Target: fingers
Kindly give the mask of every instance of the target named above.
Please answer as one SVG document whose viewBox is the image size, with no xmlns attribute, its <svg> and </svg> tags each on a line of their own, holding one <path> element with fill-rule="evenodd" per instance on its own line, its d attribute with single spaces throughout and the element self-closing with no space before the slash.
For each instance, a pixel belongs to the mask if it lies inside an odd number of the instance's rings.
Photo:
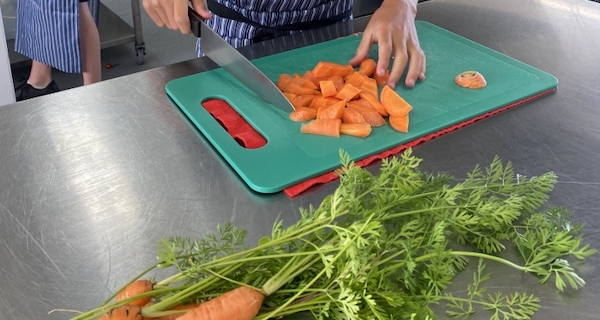
<svg viewBox="0 0 600 320">
<path fill-rule="evenodd" d="M 352 66 L 358 66 L 362 61 L 368 57 L 368 54 L 372 47 L 374 42 L 370 35 L 364 34 L 360 42 L 355 55 L 349 62 Z"/>
<path fill-rule="evenodd" d="M 177 2 L 173 7 L 173 27 L 176 27 L 170 29 L 178 29 L 181 33 L 186 34 L 191 33 L 191 27 L 190 20 L 188 16 L 188 9 L 187 0 L 180 0 L 181 4 Z"/>
<path fill-rule="evenodd" d="M 188 15 L 188 6 L 189 0 L 143 0 L 143 6 L 146 11 L 155 24 L 160 27 L 166 27 L 172 30 L 179 30 L 182 34 L 187 34 L 191 33 L 190 21 Z M 194 9 L 197 12 L 205 19 L 209 19 L 211 15 L 207 9 L 204 0 L 192 0 L 191 2 Z"/>
</svg>

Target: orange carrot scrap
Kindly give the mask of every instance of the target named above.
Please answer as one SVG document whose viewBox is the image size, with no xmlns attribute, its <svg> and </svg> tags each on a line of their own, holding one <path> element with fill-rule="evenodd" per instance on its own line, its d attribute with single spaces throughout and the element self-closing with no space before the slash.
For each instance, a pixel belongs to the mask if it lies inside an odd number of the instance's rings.
<svg viewBox="0 0 600 320">
<path fill-rule="evenodd" d="M 488 84 L 482 74 L 476 71 L 466 71 L 461 73 L 455 77 L 455 83 L 462 87 L 473 89 L 482 89 Z"/>
</svg>

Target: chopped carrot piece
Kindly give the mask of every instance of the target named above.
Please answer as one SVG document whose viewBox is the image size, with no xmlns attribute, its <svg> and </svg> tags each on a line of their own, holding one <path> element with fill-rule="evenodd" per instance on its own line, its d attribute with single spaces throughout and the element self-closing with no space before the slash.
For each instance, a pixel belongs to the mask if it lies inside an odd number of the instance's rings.
<svg viewBox="0 0 600 320">
<path fill-rule="evenodd" d="M 314 76 L 318 78 L 327 78 L 331 77 L 335 75 L 339 75 L 343 77 L 349 73 L 351 68 L 354 73 L 354 68 L 349 65 L 344 65 L 336 63 L 331 62 L 321 61 L 314 67 L 312 71 Z"/>
<path fill-rule="evenodd" d="M 462 87 L 473 89 L 480 89 L 485 87 L 488 84 L 482 74 L 476 71 L 466 71 L 461 73 L 455 77 L 455 83 Z"/>
<path fill-rule="evenodd" d="M 303 78 L 307 80 L 312 82 L 315 86 L 316 87 L 320 86 L 319 85 L 319 80 L 316 78 L 311 70 L 309 70 L 304 73 Z"/>
<path fill-rule="evenodd" d="M 381 93 L 381 102 L 387 111 L 390 116 L 403 116 L 407 114 L 412 110 L 412 106 L 407 102 L 397 93 L 390 87 L 386 85 L 383 89 Z"/>
<path fill-rule="evenodd" d="M 352 101 L 348 101 L 346 105 L 350 108 L 357 110 L 364 118 L 367 123 L 374 127 L 382 126 L 386 124 L 386 120 L 374 109 L 369 107 L 364 106 Z"/>
<path fill-rule="evenodd" d="M 304 87 L 294 82 L 291 81 L 287 83 L 287 85 L 283 91 L 286 92 L 298 95 L 316 95 L 320 93 L 315 89 Z"/>
<path fill-rule="evenodd" d="M 383 76 L 379 76 L 376 72 L 373 74 L 373 77 L 376 81 L 378 85 L 378 86 L 382 87 L 386 85 L 389 77 L 389 70 L 386 70 Z"/>
<path fill-rule="evenodd" d="M 365 119 L 364 118 L 361 114 L 361 113 L 354 109 L 349 107 L 344 109 L 344 114 L 343 112 L 342 119 L 343 123 L 366 123 Z"/>
<path fill-rule="evenodd" d="M 406 133 L 408 132 L 409 120 L 409 115 L 407 114 L 403 116 L 392 116 L 392 114 L 389 118 L 389 123 L 392 128 L 400 132 Z"/>
<path fill-rule="evenodd" d="M 359 95 L 362 98 L 359 100 L 367 101 L 371 106 L 374 109 L 384 117 L 389 115 L 383 104 L 370 94 L 365 94 L 361 92 Z"/>
<path fill-rule="evenodd" d="M 296 95 L 296 96 L 291 98 L 291 99 L 288 98 L 294 108 L 295 109 L 301 107 L 308 107 L 316 96 L 314 95 Z"/>
<path fill-rule="evenodd" d="M 325 97 L 331 97 L 336 95 L 337 94 L 337 90 L 333 81 L 329 80 L 324 80 L 326 81 L 320 81 L 319 84 L 321 91 L 322 96 Z"/>
<path fill-rule="evenodd" d="M 357 97 L 360 92 L 361 92 L 360 89 L 350 84 L 346 84 L 336 93 L 335 97 L 342 100 L 346 100 L 348 101 L 352 100 Z"/>
<path fill-rule="evenodd" d="M 305 107 L 296 107 L 295 110 L 290 113 L 289 117 L 292 121 L 301 122 L 315 119 L 317 115 L 317 110 L 313 108 Z"/>
<path fill-rule="evenodd" d="M 359 72 L 369 77 L 370 77 L 375 73 L 376 67 L 376 61 L 373 59 L 368 58 L 364 60 L 360 63 L 360 64 L 358 72 Z"/>
<path fill-rule="evenodd" d="M 276 84 L 278 88 L 282 91 L 285 91 L 287 84 L 292 78 L 289 74 L 281 74 L 278 79 Z"/>
<path fill-rule="evenodd" d="M 338 91 L 342 88 L 345 83 L 345 81 L 343 77 L 338 75 L 337 75 L 330 77 L 328 80 L 334 81 L 333 82 L 335 86 L 337 92 Z"/>
<path fill-rule="evenodd" d="M 318 110 L 316 118 L 319 119 L 341 119 L 343 115 L 346 103 L 346 102 L 347 101 L 343 100 L 332 105 Z"/>
<path fill-rule="evenodd" d="M 345 79 L 347 84 L 350 84 L 358 88 L 360 88 L 365 80 L 369 78 L 367 76 L 363 74 L 358 72 L 355 72 L 349 76 Z"/>
<path fill-rule="evenodd" d="M 342 123 L 340 127 L 340 133 L 343 134 L 355 136 L 364 138 L 371 134 L 372 128 L 368 123 Z"/>
<path fill-rule="evenodd" d="M 362 84 L 360 88 L 361 89 L 361 93 L 373 95 L 371 96 L 375 97 L 378 101 L 379 99 L 379 95 L 378 86 L 376 80 L 372 78 L 367 78 Z"/>
<path fill-rule="evenodd" d="M 300 131 L 302 133 L 322 135 L 336 137 L 340 137 L 340 129 L 342 122 L 340 119 L 316 119 L 302 125 Z"/>
</svg>

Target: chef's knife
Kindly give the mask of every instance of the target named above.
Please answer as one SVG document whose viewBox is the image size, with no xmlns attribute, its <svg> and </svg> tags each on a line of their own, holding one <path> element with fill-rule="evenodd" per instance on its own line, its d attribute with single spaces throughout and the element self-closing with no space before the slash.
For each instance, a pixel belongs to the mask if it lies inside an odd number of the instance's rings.
<svg viewBox="0 0 600 320">
<path fill-rule="evenodd" d="M 251 90 L 259 97 L 269 103 L 289 113 L 294 110 L 292 105 L 272 81 L 247 59 L 233 47 L 223 39 L 204 22 L 201 16 L 190 7 L 188 13 L 191 23 L 193 34 L 201 39 L 202 52 L 222 68 L 231 74 L 240 82 Z"/>
</svg>

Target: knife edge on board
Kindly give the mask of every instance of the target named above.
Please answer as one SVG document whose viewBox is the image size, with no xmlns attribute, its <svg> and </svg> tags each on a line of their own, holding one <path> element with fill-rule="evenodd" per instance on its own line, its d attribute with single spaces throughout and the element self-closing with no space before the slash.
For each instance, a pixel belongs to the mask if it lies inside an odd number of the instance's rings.
<svg viewBox="0 0 600 320">
<path fill-rule="evenodd" d="M 192 32 L 196 37 L 200 38 L 202 48 L 202 52 L 218 65 L 229 73 L 263 100 L 287 112 L 291 112 L 295 109 L 290 102 L 270 79 L 239 52 L 219 35 L 209 27 L 205 23 L 203 18 L 190 7 L 188 9 L 188 15 L 190 19 Z"/>
</svg>

